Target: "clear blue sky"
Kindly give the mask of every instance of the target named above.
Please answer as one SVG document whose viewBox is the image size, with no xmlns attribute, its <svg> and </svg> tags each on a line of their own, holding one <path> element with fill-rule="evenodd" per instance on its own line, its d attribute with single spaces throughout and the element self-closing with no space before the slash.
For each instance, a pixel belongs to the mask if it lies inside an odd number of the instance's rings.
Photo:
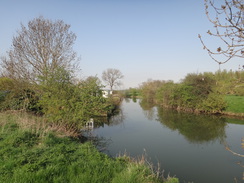
<svg viewBox="0 0 244 183">
<path fill-rule="evenodd" d="M 100 79 L 102 72 L 108 68 L 115 68 L 120 70 L 125 76 L 123 80 L 124 85 L 120 89 L 131 87 L 138 87 L 139 84 L 149 79 L 170 80 L 177 82 L 184 78 L 187 73 L 193 73 L 209 71 L 215 72 L 218 68 L 218 64 L 211 60 L 206 51 L 204 51 L 198 38 L 198 34 L 202 35 L 207 44 L 215 44 L 216 40 L 209 37 L 206 33 L 211 26 L 206 17 L 204 11 L 204 0 L 97 0 L 0 0 L 0 54 L 2 57 L 11 46 L 12 38 L 20 27 L 20 22 L 27 26 L 27 22 L 40 15 L 46 18 L 54 20 L 61 19 L 66 23 L 71 25 L 71 29 L 77 36 L 74 48 L 81 58 L 80 65 L 81 71 L 80 76 L 84 77 L 97 75 Z M 243 65 L 242 59 L 234 59 L 220 68 L 237 70 L 239 65 Z"/>
</svg>

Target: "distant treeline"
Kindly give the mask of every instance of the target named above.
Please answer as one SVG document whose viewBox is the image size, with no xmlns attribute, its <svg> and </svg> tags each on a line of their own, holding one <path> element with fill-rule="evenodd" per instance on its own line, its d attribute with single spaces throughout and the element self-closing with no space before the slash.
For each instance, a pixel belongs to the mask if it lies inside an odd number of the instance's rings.
<svg viewBox="0 0 244 183">
<path fill-rule="evenodd" d="M 143 100 L 147 102 L 153 103 L 159 105 L 169 108 L 193 112 L 216 113 L 220 113 L 227 108 L 227 104 L 224 97 L 229 94 L 229 95 L 233 95 L 244 96 L 244 71 L 219 71 L 214 73 L 210 72 L 200 73 L 195 73 L 189 74 L 177 84 L 172 81 L 156 80 L 148 80 L 147 82 L 143 82 L 139 89 Z"/>
</svg>

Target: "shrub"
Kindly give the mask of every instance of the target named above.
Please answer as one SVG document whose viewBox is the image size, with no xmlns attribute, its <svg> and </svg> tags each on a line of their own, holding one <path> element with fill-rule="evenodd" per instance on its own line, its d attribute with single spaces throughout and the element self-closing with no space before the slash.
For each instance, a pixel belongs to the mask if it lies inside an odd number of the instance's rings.
<svg viewBox="0 0 244 183">
<path fill-rule="evenodd" d="M 48 79 L 44 80 L 41 86 L 43 92 L 39 104 L 45 117 L 50 121 L 55 123 L 62 124 L 65 128 L 70 129 L 75 129 L 79 130 L 90 118 L 94 116 L 99 115 L 106 113 L 106 99 L 102 98 L 102 93 L 100 89 L 95 80 L 82 81 L 78 84 L 72 83 L 72 77 L 70 73 L 61 68 L 50 75 Z"/>
<path fill-rule="evenodd" d="M 224 96 L 216 93 L 212 93 L 208 95 L 207 99 L 206 99 L 200 104 L 199 104 L 198 108 L 204 111 L 204 112 L 219 113 L 224 110 L 227 106 L 227 104 L 224 99 Z"/>
</svg>

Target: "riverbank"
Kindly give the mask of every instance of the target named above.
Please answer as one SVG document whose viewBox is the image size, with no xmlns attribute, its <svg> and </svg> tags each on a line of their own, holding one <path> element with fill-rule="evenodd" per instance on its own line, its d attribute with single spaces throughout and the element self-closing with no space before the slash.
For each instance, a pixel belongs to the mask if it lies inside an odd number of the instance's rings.
<svg viewBox="0 0 244 183">
<path fill-rule="evenodd" d="M 191 113 L 198 114 L 203 114 L 218 115 L 225 116 L 231 118 L 233 118 L 244 119 L 244 96 L 228 95 L 226 95 L 224 99 L 225 102 L 227 107 L 224 110 L 220 111 L 214 111 L 216 110 L 209 111 L 205 112 L 207 111 L 200 110 L 196 108 L 191 108 L 176 106 L 178 107 L 167 105 L 161 104 L 156 101 L 150 104 L 153 105 L 157 105 L 164 108 L 169 109 L 175 110 L 181 112 Z M 145 103 L 149 103 L 145 101 L 144 101 L 142 97 L 142 106 L 144 102 Z"/>
<path fill-rule="evenodd" d="M 227 102 L 227 106 L 226 110 L 221 113 L 224 115 L 231 116 L 235 117 L 244 118 L 244 96 L 227 95 L 225 97 L 225 101 Z"/>
<path fill-rule="evenodd" d="M 112 158 L 98 151 L 91 142 L 81 143 L 78 138 L 72 138 L 70 133 L 62 131 L 60 127 L 53 125 L 49 125 L 41 118 L 23 113 L 16 112 L 12 113 L 0 113 L 0 182 L 45 182 L 94 182 L 111 182 L 115 183 L 132 182 L 158 182 L 177 183 L 179 179 L 173 178 L 164 179 L 159 176 L 160 172 L 154 172 L 152 169 L 143 158 L 136 161 L 127 156 Z"/>
</svg>

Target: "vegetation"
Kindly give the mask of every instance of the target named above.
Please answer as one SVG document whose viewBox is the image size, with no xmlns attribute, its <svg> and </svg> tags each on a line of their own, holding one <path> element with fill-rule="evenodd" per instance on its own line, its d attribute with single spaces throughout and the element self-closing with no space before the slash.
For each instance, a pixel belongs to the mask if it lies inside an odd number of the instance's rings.
<svg viewBox="0 0 244 183">
<path fill-rule="evenodd" d="M 192 112 L 214 113 L 218 113 L 231 112 L 236 114 L 237 113 L 244 113 L 243 104 L 244 92 L 244 71 L 235 71 L 237 72 L 223 70 L 225 71 L 219 71 L 215 73 L 209 73 L 189 74 L 179 83 L 175 83 L 172 81 L 154 81 L 150 80 L 146 82 L 142 83 L 141 87 L 140 87 L 143 100 L 149 102 L 156 104 L 161 105 L 165 107 L 170 108 Z M 234 97 L 228 96 L 230 95 Z M 236 95 L 235 97 L 232 95 Z"/>
<path fill-rule="evenodd" d="M 23 110 L 29 112 L 33 112 L 37 114 L 42 115 L 49 123 L 53 123 L 61 125 L 67 129 L 71 129 L 78 132 L 83 125 L 91 118 L 95 116 L 102 116 L 106 115 L 109 110 L 109 107 L 111 104 L 110 100 L 103 98 L 101 88 L 95 81 L 91 80 L 82 80 L 75 84 L 72 80 L 73 78 L 71 74 L 62 68 L 60 68 L 51 74 L 42 82 L 38 85 L 32 85 L 28 83 L 22 87 L 16 88 L 9 88 L 8 92 L 2 91 L 0 107 L 1 110 Z M 12 82 L 19 84 L 17 80 Z M 1 80 L 5 80 L 3 77 Z"/>
<path fill-rule="evenodd" d="M 124 91 L 124 96 L 128 98 L 137 98 L 141 96 L 140 90 L 141 92 L 141 90 L 137 88 L 129 88 L 129 89 Z"/>
<path fill-rule="evenodd" d="M 226 95 L 225 98 L 226 102 L 227 100 L 227 105 L 228 107 L 226 108 L 226 112 L 243 113 L 244 111 L 244 96 L 238 96 L 230 95 Z"/>
<path fill-rule="evenodd" d="M 153 168 L 149 166 L 143 158 L 137 161 L 133 160 L 126 156 L 113 159 L 104 154 L 99 152 L 90 142 L 80 143 L 80 130 L 91 117 L 98 116 L 103 116 L 110 112 L 113 103 L 117 102 L 114 98 L 110 99 L 102 97 L 102 86 L 96 77 L 89 77 L 84 80 L 79 80 L 75 78 L 76 66 L 77 59 L 76 54 L 73 50 L 73 44 L 77 36 L 68 29 L 71 27 L 60 20 L 53 21 L 39 17 L 29 22 L 27 27 L 22 24 L 21 29 L 13 39 L 13 45 L 10 50 L 6 53 L 7 57 L 1 57 L 0 98 L 0 145 L 0 182 L 115 182 L 163 182 L 164 180 L 159 177 L 159 173 L 154 173 Z M 103 79 L 108 82 L 111 88 L 120 84 L 120 79 L 124 77 L 119 70 L 111 69 L 104 73 Z M 177 178 L 168 178 L 166 182 L 173 183 L 179 182 Z M 29 115 L 30 112 L 37 115 Z"/>
<path fill-rule="evenodd" d="M 1 58 L 0 96 L 0 111 L 25 111 L 20 114 L 0 114 L 0 182 L 111 182 L 163 182 L 159 177 L 159 173 L 154 172 L 143 158 L 136 162 L 127 156 L 113 159 L 104 154 L 98 152 L 92 144 L 87 142 L 82 144 L 78 141 L 80 130 L 90 118 L 97 116 L 103 116 L 111 111 L 112 104 L 120 102 L 121 96 L 108 99 L 102 97 L 102 86 L 96 77 L 90 77 L 84 80 L 75 79 L 76 65 L 78 59 L 73 49 L 73 45 L 76 38 L 75 34 L 70 31 L 70 26 L 59 20 L 53 21 L 39 17 L 29 22 L 27 26 L 21 25 L 21 29 L 13 39 L 13 45 L 7 53 L 7 57 Z M 141 85 L 140 89 L 131 89 L 125 95 L 135 98 L 141 95 L 143 100 L 170 108 L 194 112 L 217 113 L 228 112 L 243 113 L 244 81 L 244 71 L 221 71 L 213 73 L 188 74 L 179 84 L 172 81 L 158 81 L 149 80 Z M 121 85 L 122 73 L 116 69 L 108 69 L 102 73 L 102 79 L 112 88 Z M 168 178 L 165 182 L 174 183 L 178 182 L 177 178 Z M 25 116 L 26 112 L 31 112 L 37 116 Z M 183 128 L 182 133 L 188 133 Z M 61 138 L 57 136 L 66 136 Z"/>
<path fill-rule="evenodd" d="M 147 182 L 163 182 L 163 179 L 160 179 L 158 174 L 154 173 L 143 158 L 137 161 L 133 160 L 126 156 L 115 158 L 111 158 L 104 154 L 98 152 L 94 146 L 90 142 L 80 143 L 78 139 L 74 139 L 69 137 L 57 137 L 64 134 L 63 132 L 59 131 L 60 127 L 55 125 L 51 126 L 46 123 L 40 118 L 28 115 L 25 113 L 1 113 L 0 116 L 1 119 L 0 124 L 0 182 L 54 182 L 111 182 L 115 183 L 130 182 L 136 183 Z M 179 179 L 173 178 L 169 178 L 164 182 L 173 183 L 177 183 Z"/>
<path fill-rule="evenodd" d="M 90 77 L 85 80 L 79 80 L 75 78 L 76 66 L 77 60 L 76 54 L 73 50 L 73 44 L 77 36 L 69 30 L 71 27 L 60 20 L 54 21 L 49 20 L 42 17 L 38 17 L 30 21 L 27 27 L 21 24 L 21 29 L 13 39 L 13 46 L 7 54 L 7 57 L 3 57 L 1 60 L 2 71 L 0 79 L 0 110 L 22 110 L 44 116 L 47 122 L 57 124 L 68 130 L 79 131 L 82 126 L 91 118 L 95 116 L 104 116 L 110 111 L 111 101 L 103 98 L 101 89 L 103 85 Z"/>
<path fill-rule="evenodd" d="M 28 83 L 38 83 L 41 81 L 45 81 L 48 76 L 58 68 L 63 68 L 63 69 L 71 72 L 75 71 L 76 67 L 76 63 L 78 60 L 76 52 L 73 49 L 73 45 L 76 39 L 76 35 L 70 31 L 70 25 L 66 24 L 61 20 L 51 21 L 53 20 L 45 19 L 41 16 L 28 22 L 27 26 L 21 24 L 21 28 L 13 38 L 12 42 L 12 46 L 10 50 L 6 53 L 7 57 L 1 58 L 1 65 L 3 69 L 3 73 L 2 74 L 6 77 L 16 80 L 28 81 Z"/>
</svg>

